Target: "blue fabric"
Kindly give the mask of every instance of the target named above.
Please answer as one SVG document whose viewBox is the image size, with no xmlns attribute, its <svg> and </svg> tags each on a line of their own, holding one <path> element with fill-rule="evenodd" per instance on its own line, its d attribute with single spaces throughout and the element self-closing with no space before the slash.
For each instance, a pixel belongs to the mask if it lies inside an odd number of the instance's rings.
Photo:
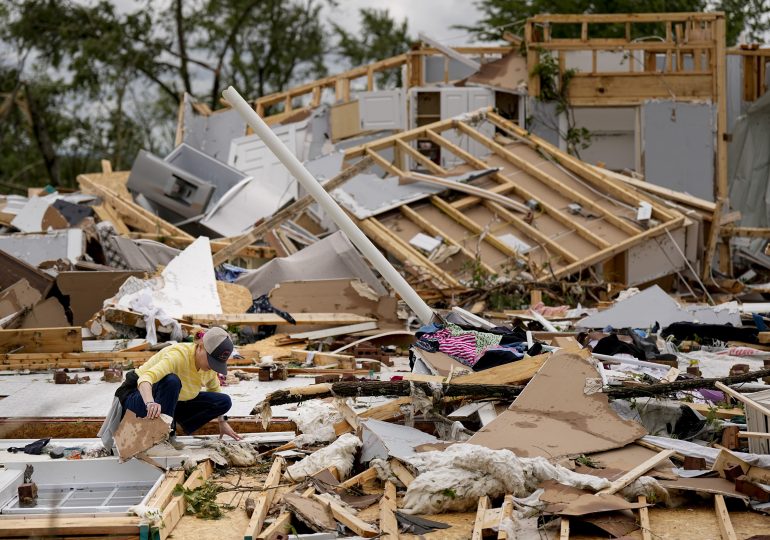
<svg viewBox="0 0 770 540">
<path fill-rule="evenodd" d="M 152 385 L 153 399 L 161 406 L 161 412 L 173 418 L 175 423 L 179 423 L 187 434 L 191 434 L 211 420 L 225 414 L 230 410 L 232 403 L 230 396 L 221 392 L 200 392 L 195 398 L 185 401 L 178 400 L 182 385 L 181 381 L 177 375 L 169 374 L 156 383 Z M 124 409 L 133 411 L 140 418 L 146 417 L 147 410 L 143 399 L 137 388 L 125 398 Z"/>
<path fill-rule="evenodd" d="M 768 326 L 765 323 L 762 315 L 757 313 L 755 313 L 751 315 L 755 324 L 755 325 L 760 332 L 764 332 L 769 330 Z"/>
<path fill-rule="evenodd" d="M 227 263 L 223 263 L 219 268 L 215 270 L 215 275 L 217 280 L 224 281 L 229 283 L 233 283 L 239 277 L 243 274 L 249 270 Z"/>
</svg>

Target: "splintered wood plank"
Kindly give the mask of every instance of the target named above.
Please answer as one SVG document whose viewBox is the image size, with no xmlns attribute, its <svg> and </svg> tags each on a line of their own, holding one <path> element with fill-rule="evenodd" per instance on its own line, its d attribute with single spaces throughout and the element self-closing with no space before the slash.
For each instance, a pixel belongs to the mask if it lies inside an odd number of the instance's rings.
<svg viewBox="0 0 770 540">
<path fill-rule="evenodd" d="M 82 352 L 82 332 L 80 327 L 59 327 L 52 328 L 0 330 L 0 353 L 4 354 L 13 352 L 20 353 L 49 353 Z"/>
<path fill-rule="evenodd" d="M 140 526 L 140 517 L 96 516 L 72 517 L 65 514 L 54 514 L 42 517 L 6 517 L 0 518 L 0 530 L 4 536 L 23 538 L 56 536 L 79 537 L 85 535 L 97 535 L 104 536 L 117 534 L 128 535 L 138 538 Z"/>
<path fill-rule="evenodd" d="M 277 540 L 286 538 L 291 529 L 291 520 L 292 516 L 291 512 L 286 511 L 281 513 L 272 523 L 261 532 L 257 538 L 259 540 Z"/>
<path fill-rule="evenodd" d="M 340 486 L 346 489 L 348 489 L 356 485 L 362 485 L 377 478 L 378 477 L 376 469 L 371 467 L 341 483 Z"/>
<path fill-rule="evenodd" d="M 612 494 L 616 493 L 662 462 L 669 458 L 677 452 L 670 449 L 662 451 L 626 473 L 619 478 L 613 481 L 609 487 L 597 492 L 601 494 Z"/>
<path fill-rule="evenodd" d="M 479 499 L 475 521 L 471 540 L 482 540 L 483 536 L 483 530 L 486 513 L 489 507 L 490 502 L 488 496 L 484 496 Z"/>
<path fill-rule="evenodd" d="M 152 508 L 158 508 L 162 510 L 166 507 L 173 497 L 173 493 L 176 487 L 184 482 L 184 471 L 180 470 L 178 471 L 169 471 L 159 487 L 153 494 L 147 503 L 147 507 Z"/>
<path fill-rule="evenodd" d="M 310 496 L 315 500 L 319 501 L 329 506 L 335 519 L 356 534 L 368 538 L 376 537 L 379 533 L 377 528 L 359 518 L 337 503 L 333 501 L 315 494 Z"/>
<path fill-rule="evenodd" d="M 649 509 L 646 506 L 639 509 L 639 519 L 642 536 L 642 540 L 652 540 L 652 535 L 650 527 Z M 638 497 L 638 502 L 641 504 L 647 504 L 646 496 L 642 495 Z"/>
<path fill-rule="evenodd" d="M 399 537 L 399 528 L 395 513 L 396 509 L 396 490 L 395 486 L 392 482 L 386 481 L 384 488 L 384 493 L 379 503 L 379 525 L 382 537 L 389 540 L 397 540 Z"/>
<path fill-rule="evenodd" d="M 275 487 L 279 484 L 282 472 L 284 461 L 281 457 L 274 458 L 274 460 L 264 484 L 265 489 L 258 494 L 256 498 L 254 511 L 247 526 L 244 536 L 244 540 L 251 540 L 257 537 L 262 530 L 265 518 L 272 504 L 275 493 Z"/>
<path fill-rule="evenodd" d="M 271 313 L 237 313 L 233 314 L 188 314 L 183 317 L 195 324 L 218 325 L 276 325 L 287 324 L 286 320 L 279 316 Z M 347 313 L 293 313 L 292 315 L 298 325 L 334 325 L 355 324 L 367 322 L 377 322 L 373 318 Z"/>
<path fill-rule="evenodd" d="M 725 503 L 724 496 L 720 494 L 716 494 L 714 497 L 715 507 L 716 514 L 722 540 L 737 540 L 737 536 L 734 529 Z"/>
<path fill-rule="evenodd" d="M 513 511 L 513 497 L 511 494 L 507 494 L 504 499 L 500 514 L 500 520 L 499 522 L 501 526 L 504 520 L 512 519 Z M 515 540 L 515 538 L 509 537 L 507 533 L 499 527 L 497 539 L 500 540 Z"/>
<path fill-rule="evenodd" d="M 415 477 L 405 465 L 399 460 L 395 458 L 388 460 L 393 474 L 408 488 L 410 484 L 414 481 Z"/>
<path fill-rule="evenodd" d="M 159 525 L 159 532 L 160 540 L 164 540 L 168 537 L 184 515 L 186 507 L 185 495 L 182 494 L 174 496 L 164 510 Z M 213 471 L 211 461 L 207 460 L 198 464 L 183 485 L 186 490 L 193 490 L 203 485 L 207 480 Z"/>
</svg>

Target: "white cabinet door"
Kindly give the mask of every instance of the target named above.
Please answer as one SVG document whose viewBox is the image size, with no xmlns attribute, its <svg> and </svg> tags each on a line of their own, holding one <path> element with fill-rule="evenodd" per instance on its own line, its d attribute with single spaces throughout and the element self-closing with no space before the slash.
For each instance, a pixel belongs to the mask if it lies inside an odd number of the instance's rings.
<svg viewBox="0 0 770 540">
<path fill-rule="evenodd" d="M 445 120 L 468 112 L 468 88 L 441 88 L 441 120 Z M 464 162 L 446 149 L 442 148 L 441 153 L 441 165 L 445 168 L 451 168 Z M 463 141 L 467 137 L 459 135 L 453 130 L 442 131 L 442 136 L 461 148 L 467 151 L 467 142 L 463 145 Z"/>
<path fill-rule="evenodd" d="M 359 103 L 359 111 L 362 131 L 376 130 L 406 130 L 405 118 L 406 108 L 404 91 L 400 89 L 356 93 Z"/>
<path fill-rule="evenodd" d="M 485 88 L 468 88 L 468 111 L 472 112 L 482 108 L 486 108 L 494 105 L 494 94 L 492 90 Z M 489 152 L 487 147 L 469 137 L 464 136 L 462 143 L 468 145 L 463 147 L 475 156 L 480 157 L 486 156 Z M 486 136 L 490 138 L 494 137 L 494 126 L 489 122 L 485 122 L 475 128 Z"/>
</svg>

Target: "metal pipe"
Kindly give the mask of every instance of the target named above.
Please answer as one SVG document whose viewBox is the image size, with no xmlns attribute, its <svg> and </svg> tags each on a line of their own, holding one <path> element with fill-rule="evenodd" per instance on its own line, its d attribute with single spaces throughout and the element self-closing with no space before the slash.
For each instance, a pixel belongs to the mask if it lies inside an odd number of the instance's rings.
<svg viewBox="0 0 770 540">
<path fill-rule="evenodd" d="M 432 310 L 371 241 L 357 226 L 288 148 L 284 144 L 234 88 L 231 86 L 222 92 L 224 97 L 234 109 L 235 108 L 264 143 L 332 219 L 421 320 L 424 325 L 430 323 L 434 315 Z"/>
</svg>

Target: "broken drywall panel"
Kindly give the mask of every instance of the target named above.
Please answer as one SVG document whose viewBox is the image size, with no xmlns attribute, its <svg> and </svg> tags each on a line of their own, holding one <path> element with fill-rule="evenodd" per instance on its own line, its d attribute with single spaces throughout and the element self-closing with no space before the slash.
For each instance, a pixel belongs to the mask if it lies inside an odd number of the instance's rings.
<svg viewBox="0 0 770 540">
<path fill-rule="evenodd" d="M 418 233 L 409 240 L 409 244 L 428 253 L 431 253 L 441 246 L 444 240 L 440 237 L 435 237 L 422 233 Z"/>
<path fill-rule="evenodd" d="M 294 281 L 314 279 L 332 279 L 357 278 L 367 284 L 380 296 L 387 296 L 387 291 L 343 232 L 338 231 L 288 257 L 273 259 L 257 269 L 242 274 L 235 282 L 248 288 L 254 297 L 269 293 L 277 284 L 287 281 Z"/>
<path fill-rule="evenodd" d="M 466 442 L 494 449 L 508 449 L 522 457 L 540 456 L 549 458 L 595 452 L 623 447 L 647 434 L 646 430 L 640 425 L 632 421 L 622 420 L 609 405 L 607 396 L 600 392 L 586 395 L 585 390 L 588 380 L 600 379 L 600 374 L 590 362 L 577 354 L 558 352 L 549 358 L 523 391 L 510 408 L 476 433 Z"/>
<path fill-rule="evenodd" d="M 366 283 L 358 279 L 344 278 L 342 279 L 324 279 L 280 282 L 270 291 L 269 298 L 272 305 L 288 313 L 311 313 L 326 312 L 349 313 L 372 317 L 376 318 L 380 329 L 404 327 L 397 317 L 397 298 L 387 295 L 382 295 L 375 291 Z"/>
<path fill-rule="evenodd" d="M 54 283 L 54 278 L 49 274 L 36 268 L 17 258 L 5 252 L 0 250 L 0 289 L 6 289 L 12 286 L 21 279 L 23 279 L 43 296 L 47 295 Z"/>
<path fill-rule="evenodd" d="M 227 108 L 217 110 L 212 112 L 197 105 L 195 98 L 185 92 L 184 97 L 181 125 L 177 128 L 181 130 L 181 141 L 224 163 L 227 161 L 231 140 L 246 135 L 246 123 L 235 109 Z"/>
<path fill-rule="evenodd" d="M 67 260 L 74 264 L 80 260 L 85 250 L 85 237 L 81 228 L 54 230 L 44 234 L 16 234 L 0 236 L 0 250 L 17 258 L 34 267 L 38 267 L 44 261 Z"/>
<path fill-rule="evenodd" d="M 401 184 L 400 179 L 394 176 L 383 178 L 371 173 L 364 173 L 356 176 L 339 188 L 333 190 L 331 194 L 336 201 L 360 219 L 376 216 L 404 204 L 417 201 L 445 190 L 445 188 L 420 182 Z"/>
<path fill-rule="evenodd" d="M 619 328 L 650 328 L 657 322 L 663 328 L 675 322 L 699 322 L 713 324 L 731 324 L 735 326 L 740 326 L 740 317 L 737 306 L 714 306 L 707 307 L 695 306 L 683 308 L 656 284 L 617 303 L 614 306 L 578 321 L 576 326 L 584 328 L 604 328 L 608 327 Z"/>
<path fill-rule="evenodd" d="M 72 324 L 76 326 L 82 326 L 97 312 L 102 309 L 105 300 L 114 296 L 128 277 L 132 276 L 139 277 L 143 276 L 145 272 L 133 271 L 71 271 L 73 272 L 60 272 L 56 279 L 56 283 L 62 294 L 69 297 L 69 304 L 73 319 Z"/>
<path fill-rule="evenodd" d="M 148 287 L 137 292 L 125 295 L 118 300 L 118 307 L 128 308 L 141 313 L 155 312 L 160 309 L 172 318 L 182 318 L 185 314 L 200 313 L 218 314 L 222 312 L 220 300 L 217 290 L 209 239 L 205 237 L 199 237 L 168 264 L 161 274 L 162 286 L 154 290 Z"/>
<path fill-rule="evenodd" d="M 534 97 L 527 97 L 527 114 L 526 128 L 535 135 L 543 139 L 558 148 L 561 147 L 560 124 L 561 115 L 555 102 L 549 101 L 544 101 Z"/>
<path fill-rule="evenodd" d="M 630 248 L 626 253 L 626 276 L 623 281 L 629 286 L 633 286 L 644 283 L 648 283 L 662 277 L 686 270 L 687 262 L 682 255 L 686 251 L 687 228 L 679 228 L 665 235 L 650 239 Z"/>
<path fill-rule="evenodd" d="M 586 128 L 590 134 L 590 138 L 587 142 L 588 146 L 580 149 L 580 158 L 584 161 L 590 163 L 603 163 L 606 168 L 613 170 L 638 170 L 641 164 L 640 147 L 637 137 L 637 122 L 638 107 L 574 107 L 571 111 L 574 115 L 575 125 L 579 128 Z"/>
<path fill-rule="evenodd" d="M 438 439 L 434 436 L 414 428 L 373 419 L 368 419 L 361 422 L 362 430 L 362 439 L 361 462 L 366 463 L 376 458 L 385 460 L 392 457 L 405 461 L 415 454 L 415 448 L 421 445 L 437 443 Z"/>
<path fill-rule="evenodd" d="M 46 231 L 50 228 L 57 229 L 68 227 L 67 221 L 57 213 L 59 212 L 51 207 L 59 194 L 54 193 L 41 197 L 32 197 L 28 201 L 19 211 L 10 224 L 20 231 L 29 233 Z"/>
<path fill-rule="evenodd" d="M 642 123 L 643 164 L 645 180 L 654 184 L 692 195 L 710 201 L 714 200 L 713 190 L 715 174 L 714 164 L 716 128 L 716 107 L 710 103 L 688 103 L 665 100 L 652 100 L 644 102 L 641 107 Z"/>
<path fill-rule="evenodd" d="M 138 271 L 154 272 L 160 266 L 165 266 L 179 254 L 180 250 L 152 240 L 135 240 L 119 236 L 112 236 L 110 240 L 130 269 Z"/>
<path fill-rule="evenodd" d="M 497 89 L 499 88 L 511 91 L 521 95 L 527 95 L 527 85 L 529 74 L 526 63 L 526 59 L 521 55 L 519 51 L 512 50 L 499 59 L 489 62 L 483 63 L 477 72 L 467 78 L 466 84 L 471 85 L 481 85 Z"/>
<path fill-rule="evenodd" d="M 145 418 L 138 418 L 133 411 L 127 410 L 114 434 L 114 440 L 118 455 L 123 462 L 146 451 L 156 444 L 167 439 L 172 419 L 165 415 L 153 419 Z"/>
</svg>

